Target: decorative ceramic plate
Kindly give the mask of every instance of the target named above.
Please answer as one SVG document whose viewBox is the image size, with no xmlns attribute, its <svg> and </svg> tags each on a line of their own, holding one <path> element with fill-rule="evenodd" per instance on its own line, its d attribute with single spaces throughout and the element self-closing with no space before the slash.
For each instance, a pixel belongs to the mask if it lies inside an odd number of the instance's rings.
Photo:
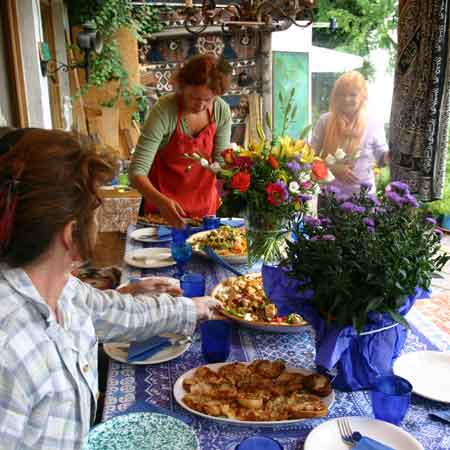
<svg viewBox="0 0 450 450">
<path fill-rule="evenodd" d="M 176 264 L 171 255 L 170 249 L 164 248 L 154 247 L 156 248 L 145 248 L 139 249 L 126 253 L 124 257 L 124 261 L 131 266 L 141 268 L 158 268 L 171 266 Z"/>
<path fill-rule="evenodd" d="M 128 362 L 128 353 L 129 343 L 105 343 L 103 346 L 105 353 L 111 358 L 122 363 L 134 365 L 147 365 L 163 363 L 174 359 L 182 355 L 189 349 L 192 344 L 191 342 L 185 342 L 185 343 L 173 345 L 164 348 L 149 358 L 142 360 L 132 362 Z M 172 339 L 177 339 L 183 337 L 179 335 L 169 333 L 165 333 L 160 335 Z"/>
<path fill-rule="evenodd" d="M 206 231 L 202 231 L 191 235 L 186 241 L 191 244 L 194 252 L 203 256 L 207 257 L 206 253 L 202 250 L 201 246 L 201 242 L 205 240 L 211 233 L 217 230 L 208 230 Z M 248 258 L 246 252 L 242 254 L 224 253 L 219 250 L 215 249 L 213 245 L 209 244 L 212 249 L 221 257 L 230 264 L 246 264 Z M 231 228 L 234 230 L 239 230 L 239 228 Z"/>
<path fill-rule="evenodd" d="M 191 408 L 184 403 L 183 398 L 188 392 L 184 389 L 183 384 L 184 380 L 192 377 L 198 368 L 193 368 L 178 378 L 174 385 L 173 391 L 175 400 L 184 408 L 194 414 L 202 417 L 224 423 L 230 424 L 241 425 L 249 427 L 274 426 L 284 426 L 301 422 L 305 420 L 310 420 L 310 418 L 274 421 L 248 421 L 233 419 L 222 417 L 211 416 L 198 411 Z M 329 411 L 336 397 L 333 389 L 328 396 L 320 398 L 327 407 Z M 286 367 L 286 372 L 294 372 L 306 375 L 310 375 L 314 372 L 302 368 Z M 231 363 L 225 363 L 209 364 L 201 367 L 207 367 L 212 370 L 216 371 L 223 366 Z M 244 364 L 248 365 L 252 363 L 249 362 Z"/>
<path fill-rule="evenodd" d="M 149 227 L 137 229 L 131 233 L 130 237 L 135 240 L 140 242 L 149 243 L 162 243 L 171 241 L 173 239 L 169 233 L 167 236 L 159 237 L 158 234 L 158 228 L 155 226 L 151 226 Z"/>
<path fill-rule="evenodd" d="M 161 450 L 165 449 L 176 450 L 199 450 L 199 442 L 193 430 L 181 421 L 173 417 L 154 413 L 130 413 L 121 416 L 117 416 L 91 429 L 88 435 L 88 438 L 83 450 Z"/>
<path fill-rule="evenodd" d="M 358 431 L 363 435 L 371 438 L 391 447 L 396 450 L 424 450 L 421 444 L 410 434 L 399 427 L 383 421 L 365 417 L 356 417 L 352 416 L 347 418 L 353 431 Z M 307 437 L 304 446 L 304 450 L 348 450 L 350 446 L 341 439 L 337 422 L 338 419 L 332 419 L 322 423 L 313 429 Z"/>
<path fill-rule="evenodd" d="M 450 352 L 428 351 L 419 351 L 404 354 L 395 361 L 393 368 L 395 374 L 406 379 L 412 384 L 414 393 L 423 397 L 433 400 L 446 403 L 450 403 Z"/>
<path fill-rule="evenodd" d="M 221 312 L 224 316 L 245 327 L 250 328 L 277 333 L 299 333 L 303 332 L 309 328 L 309 324 L 300 317 L 300 323 L 295 324 L 284 322 L 248 319 L 244 317 L 240 317 L 229 308 L 227 304 L 226 299 L 230 290 L 230 283 L 238 282 L 241 277 L 230 277 L 217 285 L 210 294 L 219 300 L 225 305 Z M 251 273 L 243 276 L 247 279 L 261 278 L 261 273 Z"/>
</svg>

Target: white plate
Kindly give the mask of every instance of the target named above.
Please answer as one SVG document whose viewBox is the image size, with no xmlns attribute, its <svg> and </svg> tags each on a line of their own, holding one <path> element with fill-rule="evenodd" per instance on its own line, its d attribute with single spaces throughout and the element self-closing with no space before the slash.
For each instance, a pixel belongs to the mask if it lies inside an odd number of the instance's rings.
<svg viewBox="0 0 450 450">
<path fill-rule="evenodd" d="M 278 323 L 246 320 L 235 315 L 225 310 L 221 310 L 221 313 L 229 319 L 244 327 L 268 332 L 288 334 L 295 333 L 301 333 L 311 328 L 308 323 L 296 325 L 297 324 Z M 215 286 L 210 295 L 213 297 L 217 298 L 220 291 L 226 289 L 223 282 L 235 277 L 230 277 Z M 247 273 L 246 276 L 253 277 L 261 276 L 261 273 Z"/>
<path fill-rule="evenodd" d="M 171 235 L 166 236 L 161 238 L 158 236 L 157 227 L 153 226 L 137 229 L 131 233 L 130 237 L 135 240 L 140 242 L 149 243 L 159 243 L 168 242 L 172 240 Z"/>
<path fill-rule="evenodd" d="M 164 348 L 159 352 L 145 360 L 130 362 L 127 361 L 129 344 L 107 343 L 103 346 L 105 353 L 111 358 L 119 362 L 134 365 L 146 365 L 163 363 L 174 359 L 180 356 L 188 350 L 193 343 L 188 342 L 183 344 L 174 345 Z M 163 336 L 176 339 L 182 337 L 178 335 L 167 333 L 161 334 Z"/>
<path fill-rule="evenodd" d="M 412 435 L 400 428 L 387 422 L 382 421 L 365 417 L 348 417 L 351 426 L 353 431 L 357 431 L 366 436 L 376 440 L 397 450 L 424 450 L 422 446 Z M 331 419 L 321 424 L 312 430 L 305 441 L 304 450 L 348 450 L 349 446 L 340 437 L 339 431 L 337 423 L 337 419 Z"/>
<path fill-rule="evenodd" d="M 136 280 L 140 282 L 143 281 L 150 279 L 169 283 L 176 287 L 180 288 L 180 280 L 177 279 L 172 277 L 158 276 L 150 276 L 146 277 L 134 278 L 134 280 Z M 129 281 L 125 283 L 123 283 L 116 288 L 117 289 L 127 286 L 131 283 Z"/>
<path fill-rule="evenodd" d="M 158 268 L 171 266 L 177 264 L 172 258 L 170 249 L 164 248 L 154 247 L 156 248 L 145 248 L 139 249 L 126 253 L 124 257 L 124 261 L 131 266 L 141 268 Z"/>
<path fill-rule="evenodd" d="M 224 423 L 247 426 L 250 427 L 271 426 L 277 426 L 293 424 L 311 419 L 299 419 L 276 421 L 244 421 L 220 417 L 210 416 L 190 408 L 183 402 L 183 398 L 187 393 L 183 387 L 183 383 L 185 379 L 193 376 L 198 367 L 190 370 L 179 377 L 175 383 L 173 390 L 176 401 L 184 408 L 192 413 L 202 417 Z M 328 408 L 330 410 L 335 398 L 334 389 L 329 395 L 321 399 Z M 287 371 L 301 373 L 307 375 L 313 373 L 313 372 L 306 369 L 286 366 Z M 230 362 L 205 365 L 212 370 L 216 371 L 221 367 L 230 363 Z M 252 363 L 249 362 L 244 362 L 248 365 Z"/>
<path fill-rule="evenodd" d="M 397 359 L 394 364 L 393 370 L 395 374 L 408 380 L 413 385 L 413 392 L 423 397 L 440 402 L 450 403 L 450 353 L 446 352 L 432 351 L 418 351 L 404 354 Z"/>
<path fill-rule="evenodd" d="M 198 239 L 208 235 L 212 230 L 205 230 L 207 231 L 202 231 L 191 235 L 186 241 L 191 244 L 194 252 L 200 255 L 207 257 L 206 253 L 202 250 L 200 248 L 196 243 Z M 220 255 L 224 260 L 230 264 L 247 264 L 248 258 L 246 254 L 244 255 L 236 255 L 226 256 Z"/>
</svg>

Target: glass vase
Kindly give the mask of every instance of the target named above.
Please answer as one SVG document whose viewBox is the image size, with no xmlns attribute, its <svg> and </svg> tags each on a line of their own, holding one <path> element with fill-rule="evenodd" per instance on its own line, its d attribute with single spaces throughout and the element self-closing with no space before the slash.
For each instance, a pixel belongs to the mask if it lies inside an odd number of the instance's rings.
<svg viewBox="0 0 450 450">
<path fill-rule="evenodd" d="M 287 220 L 283 217 L 277 216 L 272 213 L 260 211 L 252 208 L 248 208 L 245 215 L 246 223 L 246 230 L 248 253 L 248 265 L 251 266 L 261 260 L 264 264 L 277 265 L 284 258 L 286 248 L 287 226 Z"/>
</svg>

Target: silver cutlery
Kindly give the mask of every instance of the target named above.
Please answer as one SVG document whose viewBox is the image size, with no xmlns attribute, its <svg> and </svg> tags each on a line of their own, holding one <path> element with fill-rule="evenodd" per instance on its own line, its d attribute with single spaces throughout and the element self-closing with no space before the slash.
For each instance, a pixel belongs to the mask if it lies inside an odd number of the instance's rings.
<svg viewBox="0 0 450 450">
<path fill-rule="evenodd" d="M 345 443 L 351 447 L 353 447 L 357 442 L 358 441 L 353 438 L 353 432 L 349 421 L 348 418 L 344 417 L 343 418 L 339 418 L 337 419 L 337 423 L 339 431 L 341 438 Z"/>
<path fill-rule="evenodd" d="M 190 336 L 180 336 L 180 337 L 169 339 L 170 342 L 172 346 L 179 345 L 184 345 L 188 343 L 192 343 L 194 339 Z M 117 343 L 119 344 L 115 344 L 115 347 L 120 350 L 127 351 L 130 345 L 130 343 Z"/>
</svg>

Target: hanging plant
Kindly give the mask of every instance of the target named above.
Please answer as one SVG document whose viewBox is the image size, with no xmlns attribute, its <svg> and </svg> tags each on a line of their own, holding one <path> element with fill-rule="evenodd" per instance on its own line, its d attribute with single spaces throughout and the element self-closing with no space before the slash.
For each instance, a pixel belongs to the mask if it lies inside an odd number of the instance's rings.
<svg viewBox="0 0 450 450">
<path fill-rule="evenodd" d="M 113 107 L 120 98 L 127 106 L 136 101 L 138 112 L 133 114 L 133 118 L 140 121 L 148 107 L 144 86 L 130 83 L 128 71 L 124 65 L 123 60 L 115 35 L 121 29 L 126 28 L 132 30 L 139 42 L 145 42 L 148 35 L 160 31 L 163 27 L 160 18 L 160 8 L 151 5 L 133 6 L 129 0 L 98 0 L 94 3 L 90 0 L 79 0 L 78 4 L 79 18 L 81 22 L 91 21 L 103 37 L 104 44 L 102 53 L 93 59 L 88 78 L 77 95 L 84 95 L 92 87 L 101 87 L 112 81 L 118 81 L 117 92 L 109 99 L 103 102 L 101 106 Z M 167 7 L 162 8 L 167 11 Z"/>
</svg>

